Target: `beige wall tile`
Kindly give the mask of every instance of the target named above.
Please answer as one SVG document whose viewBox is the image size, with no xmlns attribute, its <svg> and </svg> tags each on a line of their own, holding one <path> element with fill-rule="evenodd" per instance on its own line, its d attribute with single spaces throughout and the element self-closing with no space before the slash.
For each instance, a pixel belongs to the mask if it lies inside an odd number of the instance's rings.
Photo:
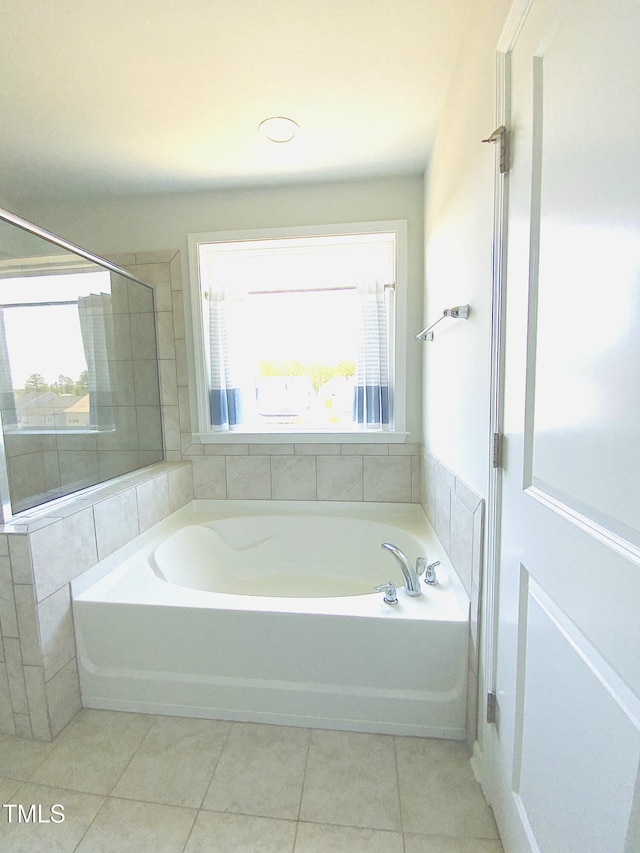
<svg viewBox="0 0 640 853">
<path fill-rule="evenodd" d="M 162 405 L 162 412 L 163 434 L 165 451 L 181 451 L 180 419 L 180 415 L 178 406 L 166 406 Z"/>
<path fill-rule="evenodd" d="M 388 444 L 388 451 L 389 455 L 401 455 L 420 456 L 423 447 L 419 444 L 411 443 L 405 443 L 403 444 Z"/>
<path fill-rule="evenodd" d="M 436 486 L 436 498 L 435 517 L 433 525 L 436 533 L 447 553 L 449 553 L 450 547 L 451 494 L 451 491 L 448 486 L 442 479 L 438 479 Z"/>
<path fill-rule="evenodd" d="M 9 541 L 9 552 L 11 560 L 11 571 L 14 583 L 33 583 L 33 570 L 31 567 L 31 552 L 29 548 L 29 541 L 28 536 L 12 535 L 7 537 Z"/>
<path fill-rule="evenodd" d="M 37 666 L 42 663 L 39 630 L 36 611 L 35 590 L 32 585 L 15 585 L 14 590 L 20 638 L 20 644 L 23 664 Z"/>
<path fill-rule="evenodd" d="M 412 465 L 410 456 L 371 456 L 363 458 L 363 473 L 364 501 L 412 502 Z"/>
<path fill-rule="evenodd" d="M 141 313 L 126 315 L 129 316 L 131 340 L 131 359 L 136 360 L 154 359 L 157 355 L 156 328 L 154 314 L 150 312 L 148 313 Z"/>
<path fill-rule="evenodd" d="M 75 642 L 69 586 L 66 585 L 38 604 L 38 619 L 40 627 L 40 632 L 45 679 L 49 680 L 75 656 Z"/>
<path fill-rule="evenodd" d="M 98 561 L 92 508 L 87 508 L 32 533 L 30 540 L 37 597 L 40 601 L 76 577 Z"/>
<path fill-rule="evenodd" d="M 145 257 L 139 254 L 136 259 L 137 263 L 132 271 L 134 275 L 145 283 L 152 286 L 154 291 L 156 312 L 171 311 L 171 274 L 169 264 L 170 258 L 166 256 L 161 260 L 156 259 L 146 263 L 140 263 L 140 258 Z"/>
<path fill-rule="evenodd" d="M 5 662 L 9 685 L 9 693 L 14 714 L 24 714 L 28 715 L 29 710 L 25 684 L 23 666 L 20 648 L 18 639 L 12 638 L 3 638 L 5 657 Z"/>
<path fill-rule="evenodd" d="M 316 500 L 316 458 L 311 456 L 272 456 L 271 461 L 271 478 L 272 498 L 278 500 Z"/>
<path fill-rule="evenodd" d="M 43 667 L 39 666 L 25 666 L 24 670 L 32 737 L 37 740 L 49 741 L 52 737 L 47 704 Z"/>
<path fill-rule="evenodd" d="M 227 461 L 224 456 L 199 457 L 192 459 L 194 484 L 194 499 L 223 499 L 227 498 L 226 483 L 226 465 Z"/>
<path fill-rule="evenodd" d="M 344 443 L 340 445 L 341 454 L 349 456 L 351 455 L 366 456 L 389 456 L 389 445 L 381 443 L 356 443 L 350 444 Z"/>
<path fill-rule="evenodd" d="M 16 734 L 19 738 L 30 739 L 33 737 L 30 716 L 28 713 L 24 714 L 16 713 L 14 715 Z"/>
<path fill-rule="evenodd" d="M 163 358 L 159 360 L 160 382 L 160 388 L 162 404 L 166 406 L 178 406 L 178 390 L 175 360 L 171 358 Z"/>
<path fill-rule="evenodd" d="M 288 455 L 294 455 L 295 445 L 292 443 L 284 443 L 282 444 L 252 444 L 248 446 L 249 455 L 265 456 Z"/>
<path fill-rule="evenodd" d="M 55 738 L 75 716 L 81 708 L 81 698 L 76 659 L 74 658 L 50 679 L 46 684 L 47 701 L 52 733 Z"/>
<path fill-rule="evenodd" d="M 317 457 L 317 500 L 348 500 L 359 501 L 363 500 L 363 461 L 361 456 L 321 456 Z"/>
<path fill-rule="evenodd" d="M 152 406 L 157 403 L 157 390 L 159 386 L 158 365 L 156 360 L 139 360 L 133 363 L 134 388 L 135 396 L 135 404 L 143 406 L 147 405 Z"/>
<path fill-rule="evenodd" d="M 9 557 L 0 557 L 0 629 L 3 637 L 18 637 L 18 627 L 10 562 Z"/>
<path fill-rule="evenodd" d="M 0 664 L 0 734 L 15 734 L 15 725 L 10 693 L 6 664 L 3 660 Z M 3 765 L 3 772 L 7 773 L 7 768 Z"/>
<path fill-rule="evenodd" d="M 455 494 L 451 495 L 450 537 L 449 556 L 468 595 L 471 591 L 472 565 L 474 530 L 473 515 Z"/>
<path fill-rule="evenodd" d="M 340 444 L 334 444 L 300 443 L 294 445 L 296 455 L 340 455 Z"/>
<path fill-rule="evenodd" d="M 194 495 L 194 490 L 193 469 L 191 463 L 185 463 L 168 472 L 169 495 L 170 511 L 173 512 L 193 499 Z"/>
<path fill-rule="evenodd" d="M 98 559 L 103 559 L 136 536 L 139 531 L 138 508 L 136 491 L 133 487 L 96 504 L 93 508 L 98 556 Z"/>
<path fill-rule="evenodd" d="M 174 330 L 174 336 L 176 340 L 185 339 L 185 321 L 183 295 L 181 290 L 177 291 L 174 290 L 172 294 L 172 306 Z"/>
<path fill-rule="evenodd" d="M 271 469 L 269 456 L 232 456 L 226 458 L 226 473 L 227 499 L 271 499 Z"/>
<path fill-rule="evenodd" d="M 163 474 L 137 486 L 136 490 L 138 506 L 139 528 L 141 533 L 168 515 L 170 510 L 168 478 L 166 474 Z"/>
<path fill-rule="evenodd" d="M 171 311 L 158 312 L 156 316 L 157 334 L 157 345 L 158 357 L 161 359 L 175 359 L 176 355 L 173 314 Z"/>
<path fill-rule="evenodd" d="M 249 455 L 249 444 L 219 444 L 208 444 L 204 445 L 204 454 L 207 456 L 224 456 Z"/>
</svg>

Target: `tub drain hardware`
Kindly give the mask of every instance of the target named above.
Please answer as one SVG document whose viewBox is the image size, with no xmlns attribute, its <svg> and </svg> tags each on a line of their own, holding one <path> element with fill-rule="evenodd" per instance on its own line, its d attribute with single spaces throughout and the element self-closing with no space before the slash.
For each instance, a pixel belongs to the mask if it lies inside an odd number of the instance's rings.
<svg viewBox="0 0 640 853">
<path fill-rule="evenodd" d="M 375 591 L 380 592 L 385 592 L 384 602 L 388 604 L 397 604 L 398 600 L 395 586 L 392 581 L 387 581 L 389 582 L 374 587 Z"/>
</svg>

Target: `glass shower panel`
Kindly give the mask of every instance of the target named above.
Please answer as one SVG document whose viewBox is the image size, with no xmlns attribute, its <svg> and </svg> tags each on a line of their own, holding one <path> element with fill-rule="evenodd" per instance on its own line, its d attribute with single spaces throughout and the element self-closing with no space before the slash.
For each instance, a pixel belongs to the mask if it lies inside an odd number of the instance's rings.
<svg viewBox="0 0 640 853">
<path fill-rule="evenodd" d="M 116 267 L 100 260 L 43 232 L 34 233 L 0 217 L 0 403 L 5 467 L 0 480 L 8 494 L 3 496 L 4 515 L 14 514 L 161 460 L 163 455 L 153 290 Z"/>
</svg>

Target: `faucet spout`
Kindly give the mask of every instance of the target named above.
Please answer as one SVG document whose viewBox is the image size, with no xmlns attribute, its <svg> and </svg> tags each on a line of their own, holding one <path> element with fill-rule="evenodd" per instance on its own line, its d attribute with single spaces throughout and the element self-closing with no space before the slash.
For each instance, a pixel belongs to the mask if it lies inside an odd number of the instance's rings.
<svg viewBox="0 0 640 853">
<path fill-rule="evenodd" d="M 408 595 L 414 597 L 422 594 L 417 573 L 404 552 L 396 546 L 390 543 L 385 542 L 380 546 L 384 549 L 392 553 L 397 560 L 403 573 L 405 584 L 405 590 Z"/>
</svg>

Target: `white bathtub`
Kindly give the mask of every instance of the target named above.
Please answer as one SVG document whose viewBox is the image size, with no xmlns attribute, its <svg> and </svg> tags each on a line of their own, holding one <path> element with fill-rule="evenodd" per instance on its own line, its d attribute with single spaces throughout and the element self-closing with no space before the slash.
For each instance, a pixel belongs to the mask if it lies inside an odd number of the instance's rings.
<svg viewBox="0 0 640 853">
<path fill-rule="evenodd" d="M 87 707 L 462 739 L 465 733 L 465 716 L 469 602 L 420 506 L 410 504 L 244 501 L 194 501 L 88 571 L 71 585 L 83 705 Z M 435 588 L 421 584 L 424 594 L 413 599 L 405 594 L 401 570 L 392 555 L 379 547 L 384 540 L 399 546 L 414 563 L 419 554 L 441 562 Z M 391 579 L 398 588 L 398 605 L 388 605 L 372 587 Z"/>
</svg>

